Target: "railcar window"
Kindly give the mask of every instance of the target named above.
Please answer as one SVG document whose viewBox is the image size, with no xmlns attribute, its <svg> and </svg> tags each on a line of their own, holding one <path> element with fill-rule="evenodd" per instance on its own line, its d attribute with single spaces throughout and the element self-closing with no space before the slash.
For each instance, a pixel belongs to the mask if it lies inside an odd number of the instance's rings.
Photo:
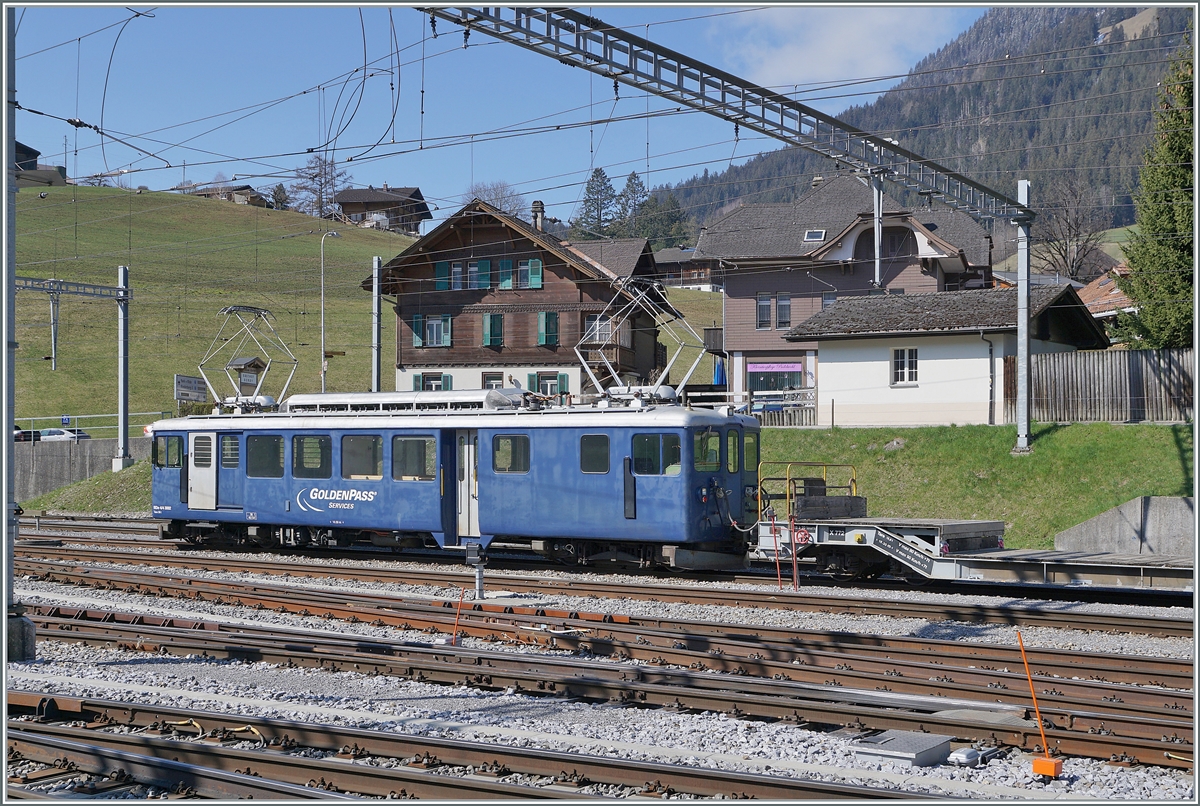
<svg viewBox="0 0 1200 806">
<path fill-rule="evenodd" d="M 636 475 L 679 475 L 681 471 L 681 445 L 679 436 L 675 434 L 638 434 L 633 437 L 633 470 Z"/>
<path fill-rule="evenodd" d="M 259 435 L 246 437 L 247 451 L 247 476 L 251 477 L 272 478 L 282 478 L 284 474 L 284 445 L 282 436 L 266 435 Z"/>
<path fill-rule="evenodd" d="M 583 435 L 580 442 L 580 465 L 582 473 L 595 474 L 607 474 L 610 469 L 610 445 L 608 435 Z"/>
<path fill-rule="evenodd" d="M 154 465 L 158 467 L 173 468 L 178 468 L 182 466 L 182 436 L 159 436 L 155 438 L 154 449 Z"/>
<path fill-rule="evenodd" d="M 714 472 L 720 469 L 720 436 L 719 432 L 708 430 L 697 432 L 694 437 L 694 466 L 697 471 L 704 472 Z"/>
<path fill-rule="evenodd" d="M 383 444 L 382 437 L 377 435 L 347 435 L 342 437 L 342 477 L 346 479 L 359 480 L 377 480 L 383 478 L 382 462 Z"/>
<path fill-rule="evenodd" d="M 757 472 L 759 463 L 758 444 L 758 434 L 753 432 L 747 432 L 744 436 L 744 466 L 748 472 Z"/>
<path fill-rule="evenodd" d="M 240 449 L 238 437 L 234 435 L 222 435 L 220 443 L 221 468 L 239 468 L 239 453 Z"/>
<path fill-rule="evenodd" d="M 432 437 L 403 437 L 395 436 L 392 443 L 392 478 L 396 480 L 432 480 L 436 478 L 436 451 L 435 442 Z"/>
<path fill-rule="evenodd" d="M 293 437 L 292 453 L 293 457 L 292 476 L 296 478 L 305 478 L 326 479 L 332 476 L 332 438 L 327 435 L 298 435 Z"/>
<path fill-rule="evenodd" d="M 498 473 L 528 473 L 530 466 L 530 444 L 528 435 L 495 435 L 493 439 L 493 470 Z"/>
<path fill-rule="evenodd" d="M 195 467 L 210 467 L 212 464 L 212 456 L 213 452 L 212 443 L 212 437 L 206 436 L 198 436 L 194 438 L 193 449 L 193 462 Z"/>
<path fill-rule="evenodd" d="M 736 474 L 739 470 L 739 443 L 738 432 L 734 430 L 727 431 L 727 472 Z"/>
</svg>

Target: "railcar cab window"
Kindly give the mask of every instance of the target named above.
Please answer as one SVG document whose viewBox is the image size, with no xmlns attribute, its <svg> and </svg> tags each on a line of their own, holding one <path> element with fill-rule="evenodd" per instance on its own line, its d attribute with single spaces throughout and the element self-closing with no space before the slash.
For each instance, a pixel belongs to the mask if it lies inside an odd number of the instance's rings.
<svg viewBox="0 0 1200 806">
<path fill-rule="evenodd" d="M 378 480 L 383 478 L 382 466 L 383 444 L 382 437 L 377 435 L 344 435 L 342 439 L 342 478 L 354 480 Z"/>
<path fill-rule="evenodd" d="M 739 470 L 739 436 L 737 430 L 729 430 L 727 433 L 727 472 L 736 474 Z"/>
<path fill-rule="evenodd" d="M 609 435 L 582 435 L 580 442 L 580 463 L 581 471 L 586 474 L 607 474 L 610 469 L 610 462 Z"/>
<path fill-rule="evenodd" d="M 717 472 L 720 468 L 720 433 L 714 430 L 698 431 L 694 437 L 694 469 L 701 472 Z"/>
<path fill-rule="evenodd" d="M 753 432 L 746 432 L 744 435 L 744 467 L 749 472 L 757 472 L 759 462 L 758 443 L 758 434 Z"/>
<path fill-rule="evenodd" d="M 530 466 L 530 444 L 528 435 L 495 435 L 493 439 L 493 470 L 498 473 L 528 473 Z"/>
<path fill-rule="evenodd" d="M 432 480 L 436 479 L 436 451 L 435 440 L 431 437 L 405 437 L 395 436 L 392 442 L 392 479 L 405 481 Z"/>
<path fill-rule="evenodd" d="M 251 435 L 246 438 L 247 470 L 247 476 L 263 478 L 282 478 L 284 474 L 284 444 L 282 436 L 274 435 Z"/>
<path fill-rule="evenodd" d="M 327 435 L 293 435 L 292 456 L 292 478 L 327 479 L 332 476 L 332 438 Z"/>
<path fill-rule="evenodd" d="M 153 463 L 155 467 L 166 468 L 178 468 L 182 466 L 183 447 L 183 439 L 179 436 L 157 436 L 153 445 Z"/>
<path fill-rule="evenodd" d="M 676 434 L 638 434 L 633 436 L 633 471 L 635 475 L 663 475 L 670 476 L 679 475 L 681 471 L 681 438 Z"/>
</svg>

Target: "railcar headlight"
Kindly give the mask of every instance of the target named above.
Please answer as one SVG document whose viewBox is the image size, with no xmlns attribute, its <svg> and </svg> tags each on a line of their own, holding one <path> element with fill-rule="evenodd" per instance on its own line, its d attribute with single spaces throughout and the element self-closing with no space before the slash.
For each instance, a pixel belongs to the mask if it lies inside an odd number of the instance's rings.
<svg viewBox="0 0 1200 806">
<path fill-rule="evenodd" d="M 708 497 L 708 488 L 703 487 L 698 489 L 698 496 L 699 500 L 702 504 L 707 503 Z"/>
</svg>

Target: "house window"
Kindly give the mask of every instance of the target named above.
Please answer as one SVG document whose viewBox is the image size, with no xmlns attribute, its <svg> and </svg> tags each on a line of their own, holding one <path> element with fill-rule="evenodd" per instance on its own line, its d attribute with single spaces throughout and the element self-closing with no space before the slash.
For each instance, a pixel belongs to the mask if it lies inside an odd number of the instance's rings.
<svg viewBox="0 0 1200 806">
<path fill-rule="evenodd" d="M 525 289 L 529 288 L 530 276 L 530 260 L 518 260 L 517 279 L 517 287 L 521 289 Z"/>
<path fill-rule="evenodd" d="M 448 328 L 444 328 L 444 324 L 448 324 L 448 318 L 430 316 L 426 318 L 425 325 L 425 330 L 424 343 L 429 346 L 448 346 Z"/>
<path fill-rule="evenodd" d="M 432 480 L 436 478 L 436 449 L 434 437 L 400 437 L 393 437 L 392 450 L 392 478 L 396 480 Z"/>
<path fill-rule="evenodd" d="M 815 229 L 813 230 L 806 230 L 804 238 L 804 242 L 821 242 L 825 240 L 826 234 L 826 230 L 820 229 Z"/>
<path fill-rule="evenodd" d="M 633 472 L 637 475 L 665 475 L 670 476 L 679 475 L 681 471 L 681 461 L 680 438 L 678 434 L 663 433 L 665 434 L 638 434 L 633 437 Z"/>
<path fill-rule="evenodd" d="M 482 330 L 483 338 L 483 346 L 503 346 L 503 314 L 483 314 L 483 326 Z"/>
<path fill-rule="evenodd" d="M 759 293 L 757 296 L 757 310 L 756 329 L 771 329 L 771 295 L 767 293 Z"/>
<path fill-rule="evenodd" d="M 493 437 L 493 470 L 498 473 L 528 473 L 530 466 L 530 444 L 528 435 L 498 435 Z"/>
<path fill-rule="evenodd" d="M 583 435 L 580 441 L 580 463 L 581 471 L 586 474 L 608 474 L 610 466 L 609 435 Z"/>
<path fill-rule="evenodd" d="M 292 474 L 293 478 L 327 479 L 331 477 L 332 438 L 325 435 L 302 435 L 293 437 L 293 461 Z"/>
<path fill-rule="evenodd" d="M 359 480 L 375 480 L 382 479 L 383 473 L 382 467 L 383 441 L 380 435 L 345 435 L 342 439 L 342 477 L 346 479 Z"/>
<path fill-rule="evenodd" d="M 553 346 L 558 345 L 558 312 L 538 312 L 538 345 L 543 346 Z"/>
<path fill-rule="evenodd" d="M 612 334 L 611 325 L 612 325 L 611 318 L 605 315 L 597 314 L 593 314 L 586 317 L 584 339 L 585 342 L 602 343 L 608 342 L 611 338 Z"/>
<path fill-rule="evenodd" d="M 283 437 L 270 435 L 252 435 L 246 437 L 247 447 L 247 476 L 263 478 L 282 478 L 284 474 L 284 464 L 283 460 L 284 452 Z"/>
<path fill-rule="evenodd" d="M 500 389 L 504 388 L 504 378 L 503 373 L 482 373 L 482 389 Z"/>
<path fill-rule="evenodd" d="M 467 265 L 468 284 L 470 289 L 477 289 L 481 288 L 479 270 L 479 261 L 469 261 Z"/>
<path fill-rule="evenodd" d="M 791 306 L 790 293 L 784 292 L 777 294 L 776 303 L 776 327 L 779 329 L 787 329 L 791 327 Z"/>
<path fill-rule="evenodd" d="M 543 273 L 542 262 L 540 259 L 518 260 L 517 277 L 517 288 L 539 289 L 543 287 Z"/>
<path fill-rule="evenodd" d="M 827 309 L 836 303 L 837 299 L 837 291 L 828 291 L 822 293 L 822 310 Z"/>
<path fill-rule="evenodd" d="M 425 373 L 414 375 L 414 391 L 448 391 L 452 389 L 452 377 L 448 374 Z"/>
<path fill-rule="evenodd" d="M 886 238 L 886 256 L 891 257 L 900 255 L 907 239 L 907 233 L 889 233 Z"/>
<path fill-rule="evenodd" d="M 567 374 L 539 372 L 536 377 L 537 383 L 537 390 L 540 394 L 550 396 L 568 393 Z"/>
<path fill-rule="evenodd" d="M 892 371 L 892 385 L 917 384 L 917 372 L 918 350 L 914 348 L 903 348 L 893 350 Z"/>
<path fill-rule="evenodd" d="M 450 264 L 450 276 L 451 290 L 463 290 L 464 286 L 463 282 L 464 278 L 464 267 L 462 261 L 455 261 Z"/>
</svg>

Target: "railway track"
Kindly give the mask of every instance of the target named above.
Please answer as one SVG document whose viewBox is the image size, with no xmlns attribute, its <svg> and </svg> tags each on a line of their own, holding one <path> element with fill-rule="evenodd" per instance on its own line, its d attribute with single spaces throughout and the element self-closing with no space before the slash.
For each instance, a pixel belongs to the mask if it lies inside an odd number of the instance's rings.
<svg viewBox="0 0 1200 806">
<path fill-rule="evenodd" d="M 234 771 L 330 793 L 347 793 L 378 797 L 461 798 L 589 798 L 601 794 L 640 797 L 663 797 L 680 794 L 702 797 L 796 799 L 905 798 L 928 797 L 912 793 L 793 778 L 532 749 L 263 718 L 144 705 L 126 702 L 53 697 L 31 692 L 9 692 L 9 729 L 74 741 L 103 742 L 123 752 L 171 755 L 211 769 Z"/>
<path fill-rule="evenodd" d="M 566 596 L 626 599 L 856 614 L 952 621 L 975 624 L 1000 624 L 1022 627 L 1044 627 L 1132 633 L 1171 637 L 1192 637 L 1194 625 L 1190 617 L 1156 617 L 1101 614 L 1017 605 L 1001 606 L 855 597 L 787 591 L 733 589 L 683 584 L 627 584 L 506 574 L 493 577 L 491 584 L 509 591 Z M 250 559 L 206 556 L 201 563 L 206 570 L 310 578 L 328 578 L 399 585 L 419 585 L 453 589 L 474 588 L 473 573 L 378 567 L 379 563 L 357 566 L 308 565 L 294 561 L 270 561 L 260 556 Z M 59 560 L 182 568 L 195 567 L 197 558 L 175 552 L 132 552 L 107 549 L 17 545 L 16 556 L 21 559 Z"/>
</svg>

